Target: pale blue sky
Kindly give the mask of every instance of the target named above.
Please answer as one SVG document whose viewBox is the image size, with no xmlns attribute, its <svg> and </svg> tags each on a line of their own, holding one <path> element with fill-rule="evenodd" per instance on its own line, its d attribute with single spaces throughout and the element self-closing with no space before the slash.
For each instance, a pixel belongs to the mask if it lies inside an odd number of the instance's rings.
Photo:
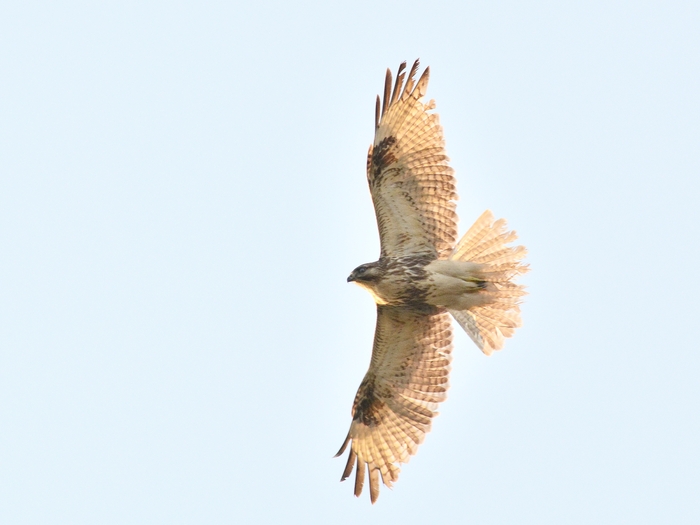
<svg viewBox="0 0 700 525">
<path fill-rule="evenodd" d="M 139 2 L 7 2 L 0 11 L 0 522 L 16 524 L 389 523 L 557 524 L 700 523 L 700 354 L 698 346 L 700 230 L 700 8 L 697 2 L 255 2 Z M 332 458 L 346 435 L 354 394 L 369 363 L 375 313 L 370 295 L 344 280 L 355 265 L 377 259 L 379 241 L 364 173 L 366 149 L 372 140 L 375 96 L 382 90 L 385 69 L 418 58 L 432 69 L 428 97 L 435 98 L 458 181 L 461 233 L 486 207 L 508 220 L 530 252 L 523 327 L 498 355 L 486 359 L 462 332 L 456 337 L 450 395 L 418 455 L 405 467 L 394 490 L 383 489 L 377 505 L 352 497 L 352 482 L 338 483 L 345 460 Z"/>
</svg>

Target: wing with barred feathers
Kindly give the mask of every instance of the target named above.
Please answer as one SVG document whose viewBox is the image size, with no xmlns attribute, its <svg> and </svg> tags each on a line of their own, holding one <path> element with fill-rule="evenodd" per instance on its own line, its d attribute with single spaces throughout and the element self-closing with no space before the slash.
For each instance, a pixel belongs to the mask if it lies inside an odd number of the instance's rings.
<svg viewBox="0 0 700 525">
<path fill-rule="evenodd" d="M 429 112 L 436 106 L 433 100 L 424 105 L 422 98 L 426 93 L 430 68 L 426 68 L 419 80 L 414 83 L 414 77 L 420 64 L 417 59 L 404 82 L 406 62 L 400 65 L 393 89 L 391 71 L 387 70 L 383 102 L 377 97 L 375 120 L 375 139 L 368 152 L 367 175 L 379 228 L 382 256 L 394 257 L 409 254 L 430 253 L 439 258 L 446 258 L 454 247 L 457 233 L 457 219 L 454 202 L 457 198 L 455 180 L 445 152 L 442 128 L 437 114 Z"/>
<path fill-rule="evenodd" d="M 449 315 L 445 310 L 427 306 L 419 307 L 378 306 L 374 345 L 370 366 L 357 392 L 352 411 L 353 418 L 349 432 L 337 456 L 341 455 L 350 444 L 348 461 L 340 481 L 346 480 L 356 465 L 355 496 L 359 496 L 363 487 L 366 471 L 369 475 L 370 497 L 373 504 L 379 495 L 379 477 L 388 486 L 398 479 L 399 465 L 408 461 L 431 428 L 431 420 L 436 414 L 437 405 L 446 398 L 452 346 L 452 333 Z"/>
</svg>

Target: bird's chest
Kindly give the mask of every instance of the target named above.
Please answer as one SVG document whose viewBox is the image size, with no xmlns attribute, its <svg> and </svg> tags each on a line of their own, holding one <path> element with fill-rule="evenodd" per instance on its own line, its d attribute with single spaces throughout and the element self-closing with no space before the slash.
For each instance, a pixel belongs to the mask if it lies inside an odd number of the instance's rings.
<svg viewBox="0 0 700 525">
<path fill-rule="evenodd" d="M 374 284 L 373 289 L 369 291 L 373 296 L 377 304 L 394 305 L 425 304 L 428 291 L 427 273 L 425 269 L 427 262 L 420 259 L 398 259 L 387 265 L 387 270 L 384 276 Z"/>
</svg>

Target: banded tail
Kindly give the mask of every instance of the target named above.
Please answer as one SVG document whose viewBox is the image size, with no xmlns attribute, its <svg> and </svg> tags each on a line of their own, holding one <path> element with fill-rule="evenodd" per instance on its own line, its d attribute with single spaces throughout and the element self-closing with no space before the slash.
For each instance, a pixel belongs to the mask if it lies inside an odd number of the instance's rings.
<svg viewBox="0 0 700 525">
<path fill-rule="evenodd" d="M 525 246 L 506 246 L 517 238 L 516 232 L 508 231 L 505 219 L 494 220 L 492 212 L 487 210 L 477 220 L 455 247 L 450 257 L 451 260 L 466 261 L 483 265 L 479 272 L 479 279 L 490 284 L 479 293 L 493 300 L 487 304 L 473 307 L 466 310 L 448 310 L 481 350 L 487 355 L 503 347 L 505 338 L 511 337 L 517 327 L 521 327 L 520 308 L 520 298 L 526 294 L 524 286 L 513 282 L 515 278 L 528 271 L 528 265 L 521 263 L 527 252 Z"/>
</svg>

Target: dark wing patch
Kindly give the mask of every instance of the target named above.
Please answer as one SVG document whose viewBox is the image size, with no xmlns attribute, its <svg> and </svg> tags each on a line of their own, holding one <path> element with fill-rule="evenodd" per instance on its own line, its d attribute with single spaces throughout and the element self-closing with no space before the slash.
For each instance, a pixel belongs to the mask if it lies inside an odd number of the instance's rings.
<svg viewBox="0 0 700 525">
<path fill-rule="evenodd" d="M 359 388 L 354 402 L 353 419 L 358 421 L 367 426 L 376 426 L 379 422 L 379 416 L 385 407 L 385 403 L 381 400 L 390 396 L 391 392 L 386 389 L 384 392 L 379 392 L 376 378 L 370 377 L 365 377 Z"/>
<path fill-rule="evenodd" d="M 372 149 L 372 153 L 370 159 L 370 164 L 372 172 L 372 179 L 376 185 L 386 167 L 396 162 L 395 152 L 392 148 L 396 142 L 396 138 L 392 136 L 387 136 L 377 146 Z"/>
</svg>

